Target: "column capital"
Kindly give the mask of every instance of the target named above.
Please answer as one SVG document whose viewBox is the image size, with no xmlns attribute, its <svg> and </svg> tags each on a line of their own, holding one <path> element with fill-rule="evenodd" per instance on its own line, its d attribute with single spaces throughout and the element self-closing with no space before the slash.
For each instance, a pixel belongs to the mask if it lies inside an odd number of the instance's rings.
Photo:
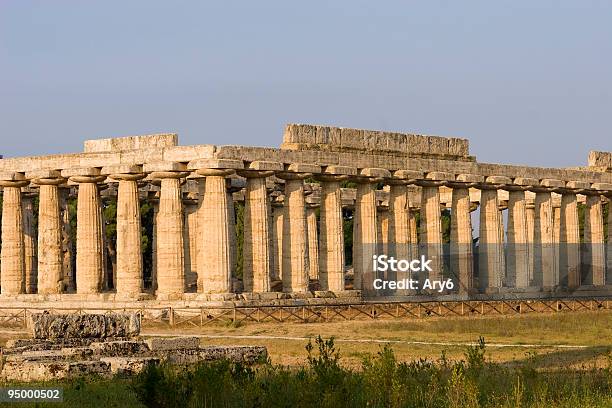
<svg viewBox="0 0 612 408">
<path fill-rule="evenodd" d="M 187 177 L 190 173 L 186 171 L 156 171 L 150 173 L 150 177 L 154 179 L 179 179 Z"/>
<path fill-rule="evenodd" d="M 344 181 L 349 179 L 349 175 L 343 175 L 323 174 L 317 174 L 313 176 L 315 180 L 323 182 L 339 182 Z"/>
<path fill-rule="evenodd" d="M 17 172 L 0 172 L 0 187 L 23 187 L 29 184 L 29 182 L 25 177 L 23 173 Z"/>
<path fill-rule="evenodd" d="M 102 168 L 100 172 L 102 175 L 106 175 L 110 178 L 114 180 L 121 181 L 137 181 L 142 179 L 146 177 L 142 170 L 142 166 L 132 165 L 114 165 L 112 166 L 106 166 Z"/>
<path fill-rule="evenodd" d="M 554 179 L 542 179 L 538 185 L 534 185 L 530 186 L 527 190 L 537 193 L 547 193 L 552 192 L 556 189 L 565 187 L 565 183 L 563 181 Z"/>
<path fill-rule="evenodd" d="M 208 168 L 200 168 L 195 171 L 198 175 L 206 177 L 216 176 L 217 177 L 226 177 L 235 173 L 235 169 L 228 169 Z"/>
<path fill-rule="evenodd" d="M 244 169 L 244 164 L 242 160 L 226 159 L 197 159 L 189 162 L 186 169 L 192 170 L 196 170 L 196 173 L 201 174 L 197 170 L 210 170 L 214 169 L 219 170 L 239 170 Z"/>
<path fill-rule="evenodd" d="M 304 179 L 312 176 L 312 173 L 301 173 L 283 172 L 279 172 L 281 173 L 276 173 L 276 177 L 277 177 L 284 180 L 304 180 Z"/>
<path fill-rule="evenodd" d="M 612 195 L 612 184 L 608 183 L 594 183 L 591 185 L 591 189 L 598 190 L 599 194 L 603 195 L 607 197 L 611 197 Z"/>
<path fill-rule="evenodd" d="M 448 182 L 444 184 L 447 187 L 454 189 L 469 189 L 469 188 L 478 186 L 478 183 L 474 182 L 453 181 L 452 182 Z"/>
<path fill-rule="evenodd" d="M 39 186 L 44 185 L 54 185 L 58 186 L 66 183 L 66 178 L 62 177 L 60 170 L 36 170 L 26 173 L 26 178 L 30 180 L 34 184 Z"/>
<path fill-rule="evenodd" d="M 394 171 L 391 181 L 396 181 L 401 183 L 399 184 L 415 184 L 418 179 L 422 179 L 424 177 L 424 173 L 420 171 L 409 170 L 405 170 L 400 170 Z M 392 183 L 387 183 L 390 184 Z"/>
<path fill-rule="evenodd" d="M 322 174 L 329 175 L 335 175 L 356 176 L 358 172 L 356 167 L 345 166 L 333 165 L 329 165 L 322 169 Z"/>
<path fill-rule="evenodd" d="M 187 177 L 189 173 L 185 164 L 177 162 L 155 162 L 153 163 L 148 163 L 144 164 L 143 169 L 144 172 L 149 173 L 151 178 L 156 179 L 178 179 Z"/>
<path fill-rule="evenodd" d="M 255 178 L 265 178 L 274 175 L 275 172 L 271 170 L 264 171 L 258 170 L 240 170 L 236 172 L 240 176 L 248 179 Z"/>
</svg>

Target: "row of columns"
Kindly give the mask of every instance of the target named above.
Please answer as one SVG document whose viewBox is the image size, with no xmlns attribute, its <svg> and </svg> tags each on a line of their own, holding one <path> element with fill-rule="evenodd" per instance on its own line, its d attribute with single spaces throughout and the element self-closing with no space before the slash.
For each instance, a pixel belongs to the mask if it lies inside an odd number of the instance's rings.
<svg viewBox="0 0 612 408">
<path fill-rule="evenodd" d="M 156 163 L 139 166 L 116 166 L 58 171 L 38 171 L 0 181 L 4 193 L 0 282 L 3 294 L 26 294 L 25 258 L 21 189 L 30 182 L 40 187 L 38 259 L 38 292 L 45 294 L 60 293 L 63 279 L 62 222 L 58 187 L 68 180 L 78 185 L 77 216 L 76 292 L 83 294 L 96 294 L 102 290 L 103 270 L 102 225 L 98 184 L 108 177 L 118 182 L 117 213 L 117 295 L 132 298 L 143 292 L 143 276 L 138 181 L 146 177 L 160 181 L 160 196 L 156 219 L 156 290 L 159 298 L 179 298 L 185 292 L 183 217 L 181 180 L 193 172 L 200 177 L 203 195 L 196 215 L 201 225 L 197 264 L 199 293 L 232 293 L 233 201 L 227 187 L 227 177 L 235 173 L 246 178 L 244 220 L 244 292 L 271 292 L 272 278 L 282 277 L 282 291 L 293 293 L 307 292 L 309 279 L 318 276 L 322 290 L 344 291 L 344 234 L 340 183 L 349 178 L 357 182 L 353 232 L 354 289 L 370 290 L 373 286 L 372 257 L 380 251 L 384 240 L 394 243 L 385 249 L 397 258 L 408 259 L 420 253 L 432 259 L 430 279 L 440 279 L 444 273 L 440 208 L 440 186 L 452 187 L 451 262 L 463 292 L 469 292 L 474 286 L 470 188 L 480 188 L 479 286 L 483 290 L 502 287 L 505 278 L 515 287 L 539 286 L 552 287 L 559 285 L 559 265 L 567 270 L 569 287 L 581 285 L 579 238 L 576 194 L 587 194 L 585 235 L 591 242 L 590 260 L 592 285 L 605 285 L 605 257 L 601 193 L 609 194 L 610 187 L 585 183 L 493 176 L 459 175 L 437 172 L 427 173 L 401 170 L 391 174 L 388 170 L 369 168 L 359 170 L 341 166 L 327 166 L 322 173 L 319 166 L 304 164 L 283 165 L 275 162 L 253 162 L 245 169 L 242 161 L 201 159 L 190 163 L 189 168 L 182 163 Z M 376 187 L 381 181 L 390 185 L 389 218 L 385 222 L 385 240 L 379 236 Z M 318 234 L 316 214 L 305 205 L 304 179 L 313 175 L 322 185 Z M 285 198 L 282 212 L 274 217 L 265 179 L 273 175 L 285 180 Z M 407 185 L 419 185 L 422 191 L 421 210 L 420 248 L 416 248 L 416 223 L 408 202 Z M 513 252 L 508 258 L 504 253 L 504 230 L 497 192 L 500 188 L 509 191 L 508 212 L 508 244 Z M 553 236 L 552 191 L 562 194 L 559 238 Z M 524 198 L 527 190 L 536 192 L 533 214 L 533 237 L 529 236 L 529 209 Z M 553 246 L 557 242 L 568 244 L 563 254 Z"/>
</svg>

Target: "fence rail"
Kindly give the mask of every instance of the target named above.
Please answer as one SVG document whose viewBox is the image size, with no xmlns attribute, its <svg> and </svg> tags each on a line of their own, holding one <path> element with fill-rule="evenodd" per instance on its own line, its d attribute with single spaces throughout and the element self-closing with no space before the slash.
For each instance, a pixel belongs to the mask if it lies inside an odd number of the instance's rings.
<svg viewBox="0 0 612 408">
<path fill-rule="evenodd" d="M 28 315 L 45 311 L 49 313 L 107 313 L 128 312 L 137 313 L 143 325 L 163 325 L 169 327 L 201 327 L 215 323 L 261 322 L 295 322 L 306 323 L 373 319 L 380 320 L 384 319 L 446 317 L 466 317 L 533 314 L 540 313 L 564 313 L 580 311 L 600 311 L 612 309 L 612 299 L 594 299 L 516 300 L 446 301 L 402 302 L 369 302 L 339 305 L 262 306 L 239 306 L 228 308 L 211 308 L 207 307 L 193 308 L 155 307 L 137 308 L 82 308 L 0 307 L 0 326 L 9 327 L 27 327 Z"/>
</svg>

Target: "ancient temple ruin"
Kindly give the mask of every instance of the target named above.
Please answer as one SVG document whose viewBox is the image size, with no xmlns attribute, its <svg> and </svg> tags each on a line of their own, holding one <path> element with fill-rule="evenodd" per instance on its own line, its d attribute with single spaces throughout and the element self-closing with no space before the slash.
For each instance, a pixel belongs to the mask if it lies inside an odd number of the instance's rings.
<svg viewBox="0 0 612 408">
<path fill-rule="evenodd" d="M 470 155 L 468 141 L 463 139 L 319 126 L 289 124 L 280 148 L 202 145 L 180 146 L 176 133 L 85 141 L 84 153 L 0 159 L 0 185 L 3 191 L 1 241 L 0 305 L 35 304 L 52 307 L 60 302 L 67 304 L 202 303 L 215 301 L 325 298 L 329 301 L 348 298 L 434 296 L 462 298 L 490 296 L 579 296 L 583 293 L 609 297 L 612 272 L 611 240 L 606 237 L 612 229 L 612 213 L 607 209 L 612 195 L 612 153 L 591 152 L 587 166 L 571 168 L 545 168 L 482 163 Z M 424 253 L 434 264 L 428 278 L 454 278 L 454 289 L 438 293 L 406 291 L 373 292 L 372 258 L 379 252 L 413 259 Z M 152 255 L 149 268 L 143 262 L 141 212 L 143 200 L 153 205 Z M 116 200 L 116 253 L 110 255 L 104 246 L 104 204 Z M 76 204 L 76 226 L 70 223 L 70 203 Z M 443 214 L 450 218 L 449 234 L 444 235 Z M 352 227 L 351 244 L 344 229 Z M 234 210 L 241 205 L 240 221 Z"/>
</svg>

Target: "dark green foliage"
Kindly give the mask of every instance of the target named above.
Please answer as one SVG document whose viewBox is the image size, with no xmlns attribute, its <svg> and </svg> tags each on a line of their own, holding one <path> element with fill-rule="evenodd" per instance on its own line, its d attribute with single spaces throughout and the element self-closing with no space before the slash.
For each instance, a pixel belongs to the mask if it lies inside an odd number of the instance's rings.
<svg viewBox="0 0 612 408">
<path fill-rule="evenodd" d="M 353 236 L 354 210 L 347 208 L 342 208 L 343 220 L 344 245 L 345 251 L 345 265 L 352 265 L 353 253 Z"/>
<path fill-rule="evenodd" d="M 360 370 L 347 369 L 340 364 L 341 358 L 333 338 L 325 340 L 320 337 L 307 344 L 307 366 L 298 368 L 290 368 L 266 363 L 254 368 L 222 361 L 202 364 L 192 368 L 152 367 L 134 379 L 132 387 L 142 403 L 149 407 L 203 407 L 207 406 L 238 407 L 437 407 L 598 406 L 612 403 L 612 369 L 538 371 L 533 367 L 531 358 L 511 366 L 492 363 L 486 360 L 486 344 L 482 337 L 476 345 L 467 347 L 463 361 L 450 362 L 444 354 L 435 362 L 423 359 L 409 363 L 398 362 L 392 349 L 387 344 L 374 356 L 365 356 Z"/>
</svg>

